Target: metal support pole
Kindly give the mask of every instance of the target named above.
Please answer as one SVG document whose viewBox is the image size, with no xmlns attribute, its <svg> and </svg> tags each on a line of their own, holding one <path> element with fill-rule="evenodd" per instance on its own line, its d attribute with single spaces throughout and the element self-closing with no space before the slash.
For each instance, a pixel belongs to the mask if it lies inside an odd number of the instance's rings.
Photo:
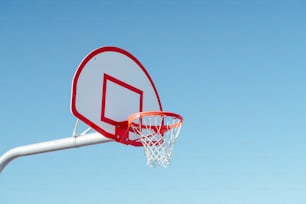
<svg viewBox="0 0 306 204">
<path fill-rule="evenodd" d="M 55 140 L 39 143 L 22 146 L 16 147 L 11 149 L 5 153 L 0 157 L 0 174 L 2 171 L 6 166 L 10 162 L 16 158 L 24 156 L 49 152 L 67 149 L 74 148 L 102 143 L 113 141 L 114 140 L 109 139 L 98 133 L 92 133 L 76 137 L 72 137 L 61 139 Z"/>
</svg>

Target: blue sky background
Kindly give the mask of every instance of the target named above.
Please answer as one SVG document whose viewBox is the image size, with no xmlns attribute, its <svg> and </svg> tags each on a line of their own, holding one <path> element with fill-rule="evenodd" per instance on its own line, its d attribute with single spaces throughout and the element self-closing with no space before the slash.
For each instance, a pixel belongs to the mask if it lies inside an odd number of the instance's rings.
<svg viewBox="0 0 306 204">
<path fill-rule="evenodd" d="M 306 2 L 301 0 L 284 1 L 280 0 L 224 1 L 219 0 L 187 1 L 117 1 L 79 0 L 75 1 L 1 0 L 0 5 L 0 91 L 1 95 L 0 106 L 0 152 L 4 153 L 12 147 L 68 137 L 71 135 L 75 120 L 70 111 L 70 94 L 72 77 L 79 63 L 91 50 L 104 46 L 117 46 L 129 51 L 140 60 L 152 77 L 159 92 L 165 110 L 181 113 L 185 119 L 181 134 L 175 146 L 172 165 L 166 169 L 151 169 L 146 166 L 143 149 L 111 143 L 21 158 L 13 161 L 0 175 L 0 203 L 47 204 L 85 203 L 90 204 L 110 203 L 115 204 L 129 203 L 192 204 L 306 204 L 306 6 Z"/>
</svg>

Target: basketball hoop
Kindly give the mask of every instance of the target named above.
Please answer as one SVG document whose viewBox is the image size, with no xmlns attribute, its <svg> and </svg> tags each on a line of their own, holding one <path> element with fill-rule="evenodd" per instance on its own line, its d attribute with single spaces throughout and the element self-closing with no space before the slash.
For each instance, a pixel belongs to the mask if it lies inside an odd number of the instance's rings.
<svg viewBox="0 0 306 204">
<path fill-rule="evenodd" d="M 147 159 L 147 165 L 151 167 L 161 166 L 166 167 L 170 165 L 173 147 L 176 140 L 179 135 L 181 127 L 183 120 L 182 116 L 174 113 L 158 111 L 159 112 L 149 112 L 142 112 L 136 113 L 132 115 L 128 118 L 128 131 L 133 134 L 127 134 L 129 138 L 134 140 L 140 142 L 144 148 Z"/>
</svg>

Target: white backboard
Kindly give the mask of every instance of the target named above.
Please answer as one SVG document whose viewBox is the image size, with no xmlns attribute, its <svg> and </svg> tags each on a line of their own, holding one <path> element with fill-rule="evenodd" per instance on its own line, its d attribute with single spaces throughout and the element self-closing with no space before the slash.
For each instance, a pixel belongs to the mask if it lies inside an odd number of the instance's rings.
<svg viewBox="0 0 306 204">
<path fill-rule="evenodd" d="M 71 109 L 73 114 L 82 121 L 100 133 L 109 138 L 116 139 L 115 131 L 118 124 L 123 121 L 127 121 L 128 117 L 133 113 L 145 111 L 162 111 L 162 106 L 156 89 L 153 81 L 144 67 L 133 55 L 122 49 L 115 47 L 102 47 L 93 51 L 83 59 L 76 72 L 73 79 L 72 90 Z"/>
</svg>

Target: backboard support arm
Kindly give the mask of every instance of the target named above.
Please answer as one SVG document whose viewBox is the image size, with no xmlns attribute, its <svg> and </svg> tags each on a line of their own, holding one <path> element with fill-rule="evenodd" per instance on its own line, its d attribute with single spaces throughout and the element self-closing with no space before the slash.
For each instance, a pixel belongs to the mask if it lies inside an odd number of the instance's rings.
<svg viewBox="0 0 306 204">
<path fill-rule="evenodd" d="M 76 148 L 84 146 L 92 145 L 114 141 L 98 133 L 91 133 L 89 134 L 81 135 L 76 137 L 72 137 L 61 139 L 54 140 L 38 143 L 22 146 L 16 147 L 9 150 L 0 157 L 0 174 L 4 168 L 13 160 L 19 157 L 27 156 L 37 154 L 55 151 L 63 150 L 65 149 Z"/>
</svg>

